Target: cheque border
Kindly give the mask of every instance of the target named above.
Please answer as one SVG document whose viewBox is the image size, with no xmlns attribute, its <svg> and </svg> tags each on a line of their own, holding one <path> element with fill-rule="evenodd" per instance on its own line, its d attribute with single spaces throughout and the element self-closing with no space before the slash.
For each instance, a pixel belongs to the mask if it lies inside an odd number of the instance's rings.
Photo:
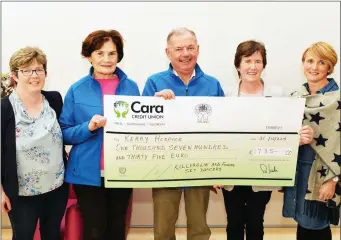
<svg viewBox="0 0 341 240">
<path fill-rule="evenodd" d="M 235 132 L 231 131 L 225 132 L 218 131 L 208 132 L 122 132 L 110 131 L 106 131 L 106 133 L 111 134 L 118 134 L 143 135 L 158 135 L 177 134 L 285 134 L 290 135 L 299 134 L 296 132 Z"/>
<path fill-rule="evenodd" d="M 198 178 L 192 179 L 188 178 L 184 179 L 169 179 L 151 180 L 113 180 L 107 179 L 108 182 L 169 182 L 188 181 L 192 181 L 211 180 L 263 180 L 261 181 L 266 180 L 279 181 L 277 180 L 286 181 L 291 181 L 294 179 L 292 178 L 235 178 L 237 177 L 231 178 L 226 178 L 220 177 L 222 178 Z"/>
</svg>

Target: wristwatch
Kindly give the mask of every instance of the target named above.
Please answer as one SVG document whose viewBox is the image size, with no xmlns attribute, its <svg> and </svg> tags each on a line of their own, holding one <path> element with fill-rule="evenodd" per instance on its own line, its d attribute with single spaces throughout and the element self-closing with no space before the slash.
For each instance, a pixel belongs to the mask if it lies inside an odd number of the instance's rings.
<svg viewBox="0 0 341 240">
<path fill-rule="evenodd" d="M 339 181 L 339 177 L 337 176 L 332 179 L 334 183 L 335 182 L 338 182 Z"/>
</svg>

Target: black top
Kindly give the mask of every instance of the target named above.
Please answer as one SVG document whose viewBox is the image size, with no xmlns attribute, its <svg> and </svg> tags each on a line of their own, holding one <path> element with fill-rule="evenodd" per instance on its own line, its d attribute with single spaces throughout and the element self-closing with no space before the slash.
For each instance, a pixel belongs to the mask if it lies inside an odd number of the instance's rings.
<svg viewBox="0 0 341 240">
<path fill-rule="evenodd" d="M 1 182 L 3 189 L 6 194 L 10 199 L 18 196 L 19 189 L 18 182 L 17 168 L 16 159 L 16 149 L 15 126 L 15 118 L 13 109 L 11 104 L 9 100 L 9 95 L 1 100 Z M 44 95 L 50 106 L 56 113 L 57 119 L 59 119 L 61 112 L 63 104 L 62 97 L 60 93 L 56 91 L 42 91 L 43 96 Z M 62 149 L 63 153 L 64 166 L 66 167 L 66 157 L 65 144 Z"/>
</svg>

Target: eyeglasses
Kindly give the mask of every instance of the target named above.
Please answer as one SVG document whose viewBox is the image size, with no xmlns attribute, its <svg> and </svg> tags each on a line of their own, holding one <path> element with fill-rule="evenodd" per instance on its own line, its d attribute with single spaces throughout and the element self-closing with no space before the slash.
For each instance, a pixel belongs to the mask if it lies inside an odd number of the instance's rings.
<svg viewBox="0 0 341 240">
<path fill-rule="evenodd" d="M 45 70 L 43 69 L 37 69 L 33 70 L 29 69 L 22 70 L 20 69 L 16 71 L 20 72 L 18 71 L 23 72 L 21 73 L 25 76 L 31 76 L 33 73 L 34 72 L 38 75 L 45 75 Z"/>
</svg>

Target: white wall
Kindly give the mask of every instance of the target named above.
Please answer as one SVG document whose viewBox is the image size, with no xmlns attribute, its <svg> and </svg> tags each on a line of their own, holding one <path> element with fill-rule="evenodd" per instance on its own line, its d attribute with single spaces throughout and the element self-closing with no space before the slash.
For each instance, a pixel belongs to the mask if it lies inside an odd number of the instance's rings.
<svg viewBox="0 0 341 240">
<path fill-rule="evenodd" d="M 182 3 L 178 2 L 123 2 L 73 3 L 61 2 L 39 3 L 7 2 L 2 4 L 2 72 L 8 71 L 8 62 L 12 53 L 22 47 L 29 45 L 37 46 L 43 49 L 48 57 L 48 80 L 46 88 L 60 91 L 65 94 L 70 85 L 88 72 L 89 64 L 80 55 L 82 41 L 90 32 L 100 29 L 117 29 L 125 39 L 125 56 L 120 65 L 132 79 L 136 80 L 142 92 L 144 83 L 149 75 L 167 68 L 168 62 L 164 52 L 167 35 L 171 29 L 182 25 L 196 31 L 200 46 L 199 63 L 205 72 L 218 78 L 224 88 L 236 82 L 236 73 L 233 62 L 236 47 L 242 41 L 252 39 L 264 41 L 268 52 L 268 65 L 263 75 L 264 80 L 284 87 L 285 91 L 288 93 L 300 86 L 304 80 L 301 65 L 301 54 L 312 42 L 325 41 L 333 45 L 340 57 L 340 4 L 336 2 L 265 2 L 217 2 L 213 3 L 195 2 Z M 133 225 L 152 225 L 151 190 L 135 189 Z M 265 224 L 269 226 L 288 226 L 294 222 L 281 218 L 282 195 L 275 192 L 267 210 Z M 217 226 L 225 225 L 225 215 L 221 195 L 214 195 L 211 200 L 208 217 L 209 224 Z M 179 225 L 185 224 L 184 210 L 182 205 Z M 333 76 L 338 82 L 340 80 L 339 63 Z"/>
</svg>

